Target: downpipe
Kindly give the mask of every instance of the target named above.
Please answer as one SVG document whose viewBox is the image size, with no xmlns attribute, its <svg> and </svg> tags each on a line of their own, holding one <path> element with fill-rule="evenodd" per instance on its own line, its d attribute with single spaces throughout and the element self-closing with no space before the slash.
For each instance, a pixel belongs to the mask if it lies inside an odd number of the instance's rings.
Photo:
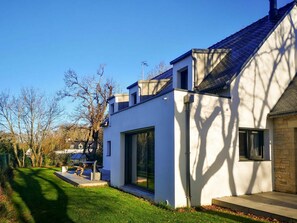
<svg viewBox="0 0 297 223">
<path fill-rule="evenodd" d="M 185 120 L 186 118 L 185 125 L 185 138 L 186 142 L 185 153 L 186 175 L 186 195 L 187 207 L 190 208 L 191 206 L 191 185 L 190 166 L 190 106 L 194 101 L 194 95 L 192 94 L 186 94 L 188 95 L 184 96 L 185 112 Z"/>
</svg>

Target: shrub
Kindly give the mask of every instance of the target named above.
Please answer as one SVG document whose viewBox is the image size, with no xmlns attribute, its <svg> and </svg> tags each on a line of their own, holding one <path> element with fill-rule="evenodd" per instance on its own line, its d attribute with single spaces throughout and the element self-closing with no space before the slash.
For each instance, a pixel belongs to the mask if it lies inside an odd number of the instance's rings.
<svg viewBox="0 0 297 223">
<path fill-rule="evenodd" d="M 12 179 L 13 175 L 13 173 L 12 168 L 9 167 L 9 168 L 4 169 L 6 170 L 0 169 L 0 179 L 1 187 L 4 188 L 5 186 L 5 182 L 6 182 L 11 179 Z"/>
</svg>

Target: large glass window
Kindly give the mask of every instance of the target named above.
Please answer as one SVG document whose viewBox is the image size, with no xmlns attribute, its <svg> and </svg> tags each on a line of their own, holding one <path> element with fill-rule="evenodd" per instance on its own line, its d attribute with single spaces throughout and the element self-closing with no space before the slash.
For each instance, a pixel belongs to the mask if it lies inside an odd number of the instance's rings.
<svg viewBox="0 0 297 223">
<path fill-rule="evenodd" d="M 131 134 L 126 134 L 126 171 L 125 169 L 126 183 L 129 184 L 133 184 L 148 190 L 154 191 L 154 130 L 148 130 L 142 132 Z"/>
<path fill-rule="evenodd" d="M 240 160 L 263 160 L 264 158 L 264 131 L 262 130 L 239 129 L 239 150 Z"/>
</svg>

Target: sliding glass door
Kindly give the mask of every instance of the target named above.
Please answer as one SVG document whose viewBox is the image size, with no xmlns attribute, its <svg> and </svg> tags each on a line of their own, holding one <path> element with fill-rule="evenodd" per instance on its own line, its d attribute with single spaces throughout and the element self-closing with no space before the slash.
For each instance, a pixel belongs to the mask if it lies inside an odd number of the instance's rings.
<svg viewBox="0 0 297 223">
<path fill-rule="evenodd" d="M 126 184 L 133 184 L 145 189 L 152 191 L 154 191 L 154 129 L 148 130 L 131 134 L 126 134 Z"/>
</svg>

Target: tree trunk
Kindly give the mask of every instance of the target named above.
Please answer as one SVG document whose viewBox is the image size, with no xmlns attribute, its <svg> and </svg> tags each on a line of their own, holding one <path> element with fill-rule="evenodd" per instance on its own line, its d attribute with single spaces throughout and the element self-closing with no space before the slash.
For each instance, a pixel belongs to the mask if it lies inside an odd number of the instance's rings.
<svg viewBox="0 0 297 223">
<path fill-rule="evenodd" d="M 26 167 L 25 166 L 26 152 L 24 148 L 22 148 L 22 167 Z"/>
<path fill-rule="evenodd" d="M 94 140 L 93 144 L 93 148 L 92 153 L 95 154 L 96 154 L 96 153 L 98 146 L 99 131 L 98 130 L 94 130 L 93 135 L 93 142 Z"/>
<path fill-rule="evenodd" d="M 31 156 L 30 159 L 31 157 L 32 167 L 35 167 L 36 166 L 36 162 L 34 161 L 36 161 L 35 154 L 32 152 Z"/>
<path fill-rule="evenodd" d="M 13 144 L 13 150 L 15 157 L 16 158 L 18 167 L 23 167 L 21 162 L 18 156 L 18 145 L 17 144 Z"/>
<path fill-rule="evenodd" d="M 39 147 L 38 150 L 38 167 L 42 167 L 43 159 L 43 153 L 41 145 L 37 146 Z"/>
<path fill-rule="evenodd" d="M 40 155 L 39 160 L 39 165 L 37 166 L 42 167 L 43 162 L 43 158 L 42 155 Z"/>
</svg>

